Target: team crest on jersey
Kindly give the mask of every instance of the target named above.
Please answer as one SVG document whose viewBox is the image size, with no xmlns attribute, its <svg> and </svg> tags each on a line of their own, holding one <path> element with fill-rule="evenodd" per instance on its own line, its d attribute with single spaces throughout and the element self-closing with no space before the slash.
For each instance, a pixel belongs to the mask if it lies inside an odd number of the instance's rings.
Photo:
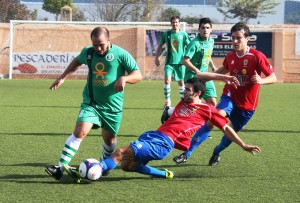
<svg viewBox="0 0 300 203">
<path fill-rule="evenodd" d="M 107 54 L 106 57 L 107 62 L 108 61 L 112 61 L 114 59 L 114 55 L 112 54 Z"/>
<path fill-rule="evenodd" d="M 183 37 L 184 36 L 180 35 L 179 34 L 178 39 L 183 39 Z"/>
<path fill-rule="evenodd" d="M 246 75 L 247 71 L 248 70 L 244 69 L 242 70 L 242 74 Z"/>
<path fill-rule="evenodd" d="M 248 62 L 248 59 L 244 59 L 243 64 L 245 65 L 243 66 L 247 66 Z"/>
<path fill-rule="evenodd" d="M 231 62 L 232 66 L 234 64 L 234 60 L 232 60 Z"/>
</svg>

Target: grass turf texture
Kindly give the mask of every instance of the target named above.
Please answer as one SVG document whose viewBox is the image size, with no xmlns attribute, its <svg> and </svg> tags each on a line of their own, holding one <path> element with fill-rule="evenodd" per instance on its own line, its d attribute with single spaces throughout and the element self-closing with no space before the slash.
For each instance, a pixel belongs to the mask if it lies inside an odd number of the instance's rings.
<svg viewBox="0 0 300 203">
<path fill-rule="evenodd" d="M 220 164 L 216 167 L 207 166 L 210 156 L 214 147 L 220 140 L 222 133 L 218 130 L 213 130 L 211 139 L 207 140 L 193 155 L 186 164 L 178 166 L 173 163 L 172 158 L 182 152 L 175 149 L 164 161 L 150 161 L 150 165 L 171 170 L 175 173 L 174 179 L 169 180 L 154 178 L 136 173 L 130 173 L 124 172 L 118 168 L 99 181 L 88 184 L 74 184 L 73 180 L 67 176 L 63 176 L 62 181 L 55 181 L 44 172 L 44 166 L 50 164 L 57 164 L 61 151 L 66 139 L 74 129 L 76 118 L 82 98 L 82 91 L 85 81 L 66 81 L 64 85 L 56 91 L 50 91 L 48 88 L 54 80 L 0 80 L 0 130 L 1 147 L 0 178 L 0 202 L 50 202 L 54 201 L 81 202 L 255 202 L 297 202 L 300 198 L 300 164 L 299 160 L 300 135 L 299 114 L 300 84 L 279 84 L 262 86 L 261 91 L 260 104 L 253 118 L 240 135 L 247 143 L 258 145 L 262 148 L 262 152 L 255 156 L 243 151 L 235 144 L 222 153 Z M 126 86 L 125 93 L 124 115 L 118 138 L 118 146 L 127 145 L 145 131 L 157 129 L 160 124 L 160 118 L 164 102 L 162 81 L 144 81 L 138 84 Z M 99 158 L 102 147 L 102 141 L 99 130 L 92 130 L 81 146 L 78 153 L 70 164 L 79 165 L 84 158 Z M 179 101 L 177 84 L 173 81 L 172 86 L 173 105 Z M 217 92 L 220 96 L 223 84 L 216 81 Z"/>
</svg>

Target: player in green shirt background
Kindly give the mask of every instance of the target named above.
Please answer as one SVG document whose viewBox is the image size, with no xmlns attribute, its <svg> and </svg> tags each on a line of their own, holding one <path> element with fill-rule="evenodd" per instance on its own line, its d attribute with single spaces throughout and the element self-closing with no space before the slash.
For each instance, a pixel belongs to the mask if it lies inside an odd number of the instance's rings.
<svg viewBox="0 0 300 203">
<path fill-rule="evenodd" d="M 208 72 L 209 65 L 215 72 L 215 67 L 213 63 L 211 58 L 213 51 L 214 44 L 214 40 L 210 36 L 212 29 L 212 24 L 210 18 L 201 18 L 199 21 L 198 35 L 192 40 L 187 48 L 183 59 L 183 63 L 186 67 L 186 69 L 184 81 L 195 76 L 197 72 Z M 205 101 L 210 103 L 216 106 L 216 99 L 217 95 L 213 80 L 206 82 L 206 92 L 203 98 Z"/>
<path fill-rule="evenodd" d="M 173 74 L 174 76 L 174 80 L 178 82 L 180 98 L 183 98 L 184 84 L 184 79 L 185 67 L 182 63 L 183 56 L 185 49 L 190 42 L 190 38 L 186 32 L 180 30 L 180 19 L 178 16 L 174 16 L 170 19 L 171 23 L 172 29 L 167 31 L 163 33 L 156 51 L 155 64 L 160 67 L 159 57 L 161 53 L 163 45 L 166 44 L 167 52 L 165 61 L 164 74 L 164 84 L 165 106 L 171 106 L 171 84 Z"/>
<path fill-rule="evenodd" d="M 73 168 L 68 165 L 78 150 L 82 141 L 87 135 L 92 128 L 102 128 L 103 148 L 101 159 L 109 157 L 113 152 L 117 143 L 116 136 L 118 132 L 122 118 L 124 90 L 126 83 L 138 83 L 142 78 L 140 71 L 133 57 L 125 50 L 118 46 L 111 43 L 109 32 L 105 27 L 96 27 L 91 33 L 92 46 L 85 47 L 77 57 L 72 61 L 64 72 L 50 87 L 51 90 L 55 90 L 63 84 L 65 79 L 79 68 L 83 64 L 89 65 L 89 73 L 87 79 L 87 83 L 84 88 L 83 93 L 83 101 L 77 119 L 75 129 L 71 135 L 67 138 L 59 161 L 58 166 L 47 166 L 45 170 L 49 175 L 58 180 L 61 178 L 64 171 L 71 175 L 76 172 Z"/>
</svg>

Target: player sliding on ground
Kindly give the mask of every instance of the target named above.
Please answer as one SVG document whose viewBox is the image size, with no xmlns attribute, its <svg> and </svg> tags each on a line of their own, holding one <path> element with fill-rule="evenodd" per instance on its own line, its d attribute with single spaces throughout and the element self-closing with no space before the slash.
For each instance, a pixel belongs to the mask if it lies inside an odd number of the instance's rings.
<svg viewBox="0 0 300 203">
<path fill-rule="evenodd" d="M 119 163 L 122 170 L 129 172 L 135 172 L 156 177 L 170 179 L 174 177 L 173 172 L 166 169 L 162 170 L 147 165 L 148 161 L 164 159 L 172 150 L 174 148 L 185 151 L 189 148 L 190 142 L 190 137 L 208 120 L 223 131 L 229 139 L 235 142 L 245 150 L 249 152 L 254 152 L 259 153 L 261 149 L 257 146 L 251 146 L 244 143 L 235 132 L 227 123 L 227 119 L 218 113 L 213 105 L 205 103 L 201 103 L 201 98 L 205 92 L 205 82 L 199 78 L 192 78 L 187 80 L 184 92 L 184 97 L 178 104 L 169 118 L 168 107 L 164 111 L 162 118 L 165 122 L 155 131 L 149 131 L 144 133 L 135 141 L 128 146 L 121 147 L 114 152 L 112 156 L 102 161 L 103 168 L 103 172 L 114 169 Z M 237 82 L 235 77 L 222 75 L 224 81 L 229 79 Z M 69 173 L 76 182 L 80 182 L 80 178 L 74 173 Z"/>
</svg>

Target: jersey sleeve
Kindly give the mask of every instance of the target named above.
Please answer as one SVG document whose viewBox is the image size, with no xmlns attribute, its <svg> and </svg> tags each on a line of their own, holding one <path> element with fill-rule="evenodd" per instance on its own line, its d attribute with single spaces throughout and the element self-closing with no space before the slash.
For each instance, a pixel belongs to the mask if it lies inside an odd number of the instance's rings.
<svg viewBox="0 0 300 203">
<path fill-rule="evenodd" d="M 193 57 L 197 50 L 196 44 L 192 41 L 188 46 L 186 50 L 185 49 L 184 57 L 187 57 L 191 59 Z"/>
<path fill-rule="evenodd" d="M 86 46 L 88 47 L 84 47 L 78 56 L 74 58 L 81 64 L 87 64 L 87 59 L 86 61 L 87 55 L 87 50 L 92 46 Z"/>
<path fill-rule="evenodd" d="M 127 73 L 131 73 L 133 71 L 139 71 L 139 68 L 136 62 L 132 56 L 131 57 L 130 53 L 124 50 L 124 51 L 121 58 L 121 63 L 124 68 L 127 72 Z"/>
<path fill-rule="evenodd" d="M 264 74 L 264 75 L 268 76 L 272 74 L 274 71 L 274 69 L 267 59 L 266 57 L 262 52 L 258 51 L 257 50 L 256 56 L 258 61 L 258 65 L 260 69 L 260 71 L 258 71 L 258 75 L 259 74 L 261 70 Z"/>
<path fill-rule="evenodd" d="M 211 106 L 211 116 L 210 120 L 213 125 L 221 129 L 228 123 L 228 120 L 217 111 L 215 107 Z"/>
<path fill-rule="evenodd" d="M 162 45 L 164 45 L 166 42 L 166 36 L 168 31 L 166 32 L 164 32 L 161 37 L 160 40 L 160 42 L 158 42 Z"/>
<path fill-rule="evenodd" d="M 190 37 L 186 32 L 185 35 L 185 39 L 186 37 L 185 44 L 187 47 L 191 41 Z"/>
</svg>

